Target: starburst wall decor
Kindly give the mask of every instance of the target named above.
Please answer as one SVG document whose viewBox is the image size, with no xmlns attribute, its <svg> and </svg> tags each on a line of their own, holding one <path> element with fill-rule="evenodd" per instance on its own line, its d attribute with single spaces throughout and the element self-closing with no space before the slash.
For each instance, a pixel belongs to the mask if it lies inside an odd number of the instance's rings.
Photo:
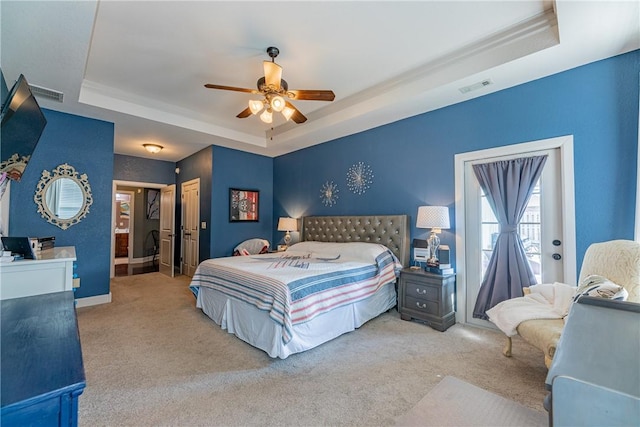
<svg viewBox="0 0 640 427">
<path fill-rule="evenodd" d="M 373 181 L 374 176 L 371 167 L 363 162 L 358 162 L 350 167 L 347 173 L 347 187 L 354 193 L 360 195 L 364 194 L 370 187 Z"/>
<path fill-rule="evenodd" d="M 337 203 L 338 196 L 337 194 L 339 191 L 336 184 L 333 183 L 333 181 L 326 181 L 322 186 L 320 192 L 320 198 L 322 199 L 322 203 L 326 206 L 331 207 Z"/>
</svg>

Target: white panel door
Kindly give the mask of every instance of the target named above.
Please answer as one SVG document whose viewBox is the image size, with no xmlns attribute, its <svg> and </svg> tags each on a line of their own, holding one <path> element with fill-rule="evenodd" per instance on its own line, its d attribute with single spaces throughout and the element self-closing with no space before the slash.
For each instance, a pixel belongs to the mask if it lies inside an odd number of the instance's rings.
<svg viewBox="0 0 640 427">
<path fill-rule="evenodd" d="M 198 265 L 199 255 L 199 233 L 200 229 L 199 224 L 200 218 L 199 214 L 200 206 L 199 192 L 200 184 L 199 178 L 182 184 L 182 191 L 181 195 L 182 205 L 182 262 L 181 264 L 182 274 L 192 277 Z"/>
<path fill-rule="evenodd" d="M 160 206 L 160 254 L 159 271 L 164 274 L 173 277 L 175 274 L 174 261 L 175 247 L 174 243 L 175 233 L 175 207 L 176 185 L 170 185 L 161 189 Z"/>
</svg>

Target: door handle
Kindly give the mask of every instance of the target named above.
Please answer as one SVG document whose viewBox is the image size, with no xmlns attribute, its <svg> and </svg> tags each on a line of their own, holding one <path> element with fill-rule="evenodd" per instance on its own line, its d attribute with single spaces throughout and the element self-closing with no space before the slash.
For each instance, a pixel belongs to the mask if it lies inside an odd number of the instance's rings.
<svg viewBox="0 0 640 427">
<path fill-rule="evenodd" d="M 553 259 L 555 260 L 559 260 L 563 257 L 560 254 L 556 253 L 555 252 L 552 256 Z"/>
</svg>

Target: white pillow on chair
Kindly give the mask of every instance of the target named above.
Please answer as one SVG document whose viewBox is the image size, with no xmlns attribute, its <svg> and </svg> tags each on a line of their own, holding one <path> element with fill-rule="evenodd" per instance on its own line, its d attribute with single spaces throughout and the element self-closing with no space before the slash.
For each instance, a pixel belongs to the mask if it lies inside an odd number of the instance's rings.
<svg viewBox="0 0 640 427">
<path fill-rule="evenodd" d="M 615 300 L 626 301 L 628 297 L 628 293 L 626 289 L 602 276 L 596 275 L 591 275 L 586 277 L 579 286 L 574 297 L 574 301 L 583 296 L 600 297 Z"/>
<path fill-rule="evenodd" d="M 234 251 L 234 255 L 252 255 L 264 253 L 268 252 L 271 243 L 267 240 L 258 238 L 252 238 L 244 241 L 235 247 Z"/>
</svg>

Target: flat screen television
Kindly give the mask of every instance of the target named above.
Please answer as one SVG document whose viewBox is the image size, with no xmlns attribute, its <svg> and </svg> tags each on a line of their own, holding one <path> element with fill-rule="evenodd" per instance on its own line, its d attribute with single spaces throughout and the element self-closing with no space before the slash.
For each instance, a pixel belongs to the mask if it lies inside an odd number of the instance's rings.
<svg viewBox="0 0 640 427">
<path fill-rule="evenodd" d="M 19 181 L 37 145 L 47 121 L 30 89 L 26 78 L 21 74 L 9 92 L 2 105 L 1 111 L 0 146 L 0 174 L 6 171 L 8 178 Z"/>
</svg>

